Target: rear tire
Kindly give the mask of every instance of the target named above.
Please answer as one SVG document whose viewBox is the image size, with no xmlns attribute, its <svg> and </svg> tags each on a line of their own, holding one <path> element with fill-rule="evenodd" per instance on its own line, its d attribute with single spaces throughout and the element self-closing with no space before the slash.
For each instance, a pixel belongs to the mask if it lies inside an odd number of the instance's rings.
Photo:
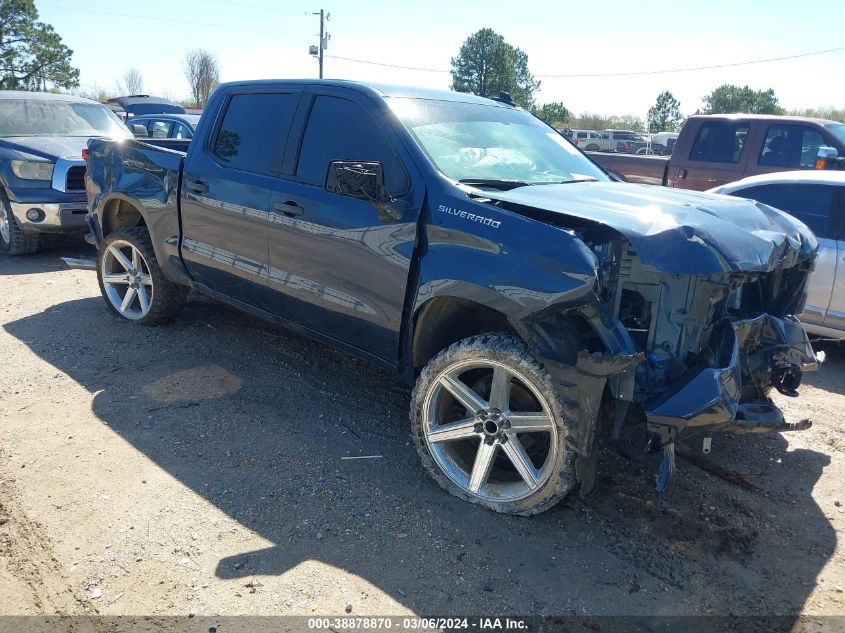
<svg viewBox="0 0 845 633">
<path fill-rule="evenodd" d="M 467 338 L 452 345 L 433 358 L 422 370 L 413 393 L 411 405 L 411 429 L 417 451 L 427 472 L 445 490 L 457 497 L 501 513 L 526 516 L 537 514 L 554 506 L 576 486 L 575 451 L 565 442 L 568 432 L 561 406 L 548 373 L 518 337 L 505 333 L 492 333 Z"/>
<path fill-rule="evenodd" d="M 5 192 L 0 189 L 0 202 L 2 206 L 0 218 L 0 252 L 8 256 L 17 256 L 33 254 L 37 252 L 39 245 L 39 235 L 25 233 L 18 224 L 12 212 L 9 200 Z"/>
<path fill-rule="evenodd" d="M 106 237 L 100 249 L 97 265 L 98 281 L 105 303 L 116 316 L 145 325 L 156 325 L 170 321 L 180 312 L 186 300 L 188 289 L 165 278 L 157 261 L 147 229 L 142 226 L 118 230 Z"/>
</svg>

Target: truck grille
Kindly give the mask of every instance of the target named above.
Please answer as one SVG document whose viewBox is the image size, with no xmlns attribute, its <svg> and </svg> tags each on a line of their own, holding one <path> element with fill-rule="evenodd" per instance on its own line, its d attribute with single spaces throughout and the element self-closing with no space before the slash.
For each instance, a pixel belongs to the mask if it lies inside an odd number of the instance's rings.
<svg viewBox="0 0 845 633">
<path fill-rule="evenodd" d="M 75 166 L 68 169 L 66 180 L 66 191 L 85 190 L 85 184 L 84 180 L 86 171 L 86 166 Z"/>
</svg>

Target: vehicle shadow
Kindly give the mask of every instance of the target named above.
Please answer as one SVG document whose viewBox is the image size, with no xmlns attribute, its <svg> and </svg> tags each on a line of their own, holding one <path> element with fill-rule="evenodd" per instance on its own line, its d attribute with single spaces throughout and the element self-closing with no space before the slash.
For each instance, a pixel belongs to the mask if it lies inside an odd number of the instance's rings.
<svg viewBox="0 0 845 633">
<path fill-rule="evenodd" d="M 842 378 L 845 373 L 845 340 L 837 341 L 812 342 L 814 350 L 824 352 L 826 357 L 821 371 L 804 373 L 802 383 L 845 396 L 845 382 Z"/>
<path fill-rule="evenodd" d="M 182 316 L 167 328 L 140 328 L 107 315 L 98 297 L 63 303 L 6 325 L 4 329 L 42 358 L 95 394 L 92 411 L 119 435 L 165 471 L 274 546 L 219 560 L 215 572 L 221 579 L 280 575 L 307 560 L 321 561 L 363 578 L 420 614 L 741 614 L 793 615 L 799 613 L 835 549 L 836 533 L 810 494 L 830 458 L 812 450 L 789 450 L 781 435 L 713 439 L 720 465 L 754 472 L 755 490 L 743 490 L 682 461 L 670 511 L 660 514 L 652 503 L 651 468 L 608 451 L 603 455 L 600 490 L 584 502 L 575 494 L 545 514 L 530 518 L 506 517 L 473 507 L 444 493 L 426 477 L 408 440 L 407 405 L 410 392 L 392 373 L 202 298 L 191 300 Z M 67 329 L 67 323 L 97 323 L 96 335 Z"/>
<path fill-rule="evenodd" d="M 61 261 L 60 257 L 89 258 L 96 258 L 96 250 L 84 241 L 82 234 L 42 235 L 38 252 L 33 255 L 10 257 L 0 254 L 0 275 L 26 275 L 52 272 L 68 268 Z"/>
</svg>

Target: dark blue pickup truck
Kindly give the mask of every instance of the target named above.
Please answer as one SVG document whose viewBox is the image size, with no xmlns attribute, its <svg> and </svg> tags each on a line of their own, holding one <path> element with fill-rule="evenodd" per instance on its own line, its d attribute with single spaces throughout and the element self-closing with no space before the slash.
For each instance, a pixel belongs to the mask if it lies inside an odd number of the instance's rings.
<svg viewBox="0 0 845 633">
<path fill-rule="evenodd" d="M 673 476 L 675 440 L 696 438 L 707 452 L 712 433 L 807 429 L 810 421 L 788 422 L 769 397 L 772 387 L 791 394 L 818 361 L 795 314 L 801 313 L 818 246 L 813 234 L 796 219 L 764 205 L 740 199 L 617 182 L 550 127 L 513 105 L 465 94 L 334 81 L 255 81 L 223 85 L 215 91 L 186 154 L 133 140 L 89 142 L 88 190 L 90 238 L 99 247 L 98 276 L 106 305 L 117 315 L 144 324 L 159 324 L 176 316 L 191 288 L 397 370 L 414 387 L 410 428 L 425 469 L 450 493 L 500 512 L 527 515 L 546 510 L 579 484 L 583 495 L 594 487 L 599 439 L 619 437 L 626 424 L 645 424 L 649 452 L 662 452 L 656 488 L 665 493 Z"/>
</svg>

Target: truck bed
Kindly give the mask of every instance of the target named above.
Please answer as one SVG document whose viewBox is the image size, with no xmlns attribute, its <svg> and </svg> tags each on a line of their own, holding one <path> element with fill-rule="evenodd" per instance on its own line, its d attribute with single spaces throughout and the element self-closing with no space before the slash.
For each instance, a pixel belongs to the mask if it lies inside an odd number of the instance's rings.
<svg viewBox="0 0 845 633">
<path fill-rule="evenodd" d="M 590 157 L 601 166 L 620 175 L 628 182 L 655 185 L 667 185 L 669 157 L 661 156 L 618 153 L 592 152 L 586 152 Z"/>
<path fill-rule="evenodd" d="M 100 210 L 101 203 L 115 193 L 132 207 L 145 209 L 145 218 L 157 259 L 161 267 L 172 280 L 185 275 L 179 252 L 180 239 L 179 198 L 180 182 L 185 153 L 171 147 L 187 147 L 188 141 L 176 139 L 130 139 L 122 141 L 98 140 L 89 141 L 88 175 L 89 185 L 87 190 L 89 211 L 98 211 L 104 223 L 120 216 L 121 208 L 113 202 L 111 209 Z M 111 226 L 91 227 L 102 236 L 110 232 Z"/>
</svg>

